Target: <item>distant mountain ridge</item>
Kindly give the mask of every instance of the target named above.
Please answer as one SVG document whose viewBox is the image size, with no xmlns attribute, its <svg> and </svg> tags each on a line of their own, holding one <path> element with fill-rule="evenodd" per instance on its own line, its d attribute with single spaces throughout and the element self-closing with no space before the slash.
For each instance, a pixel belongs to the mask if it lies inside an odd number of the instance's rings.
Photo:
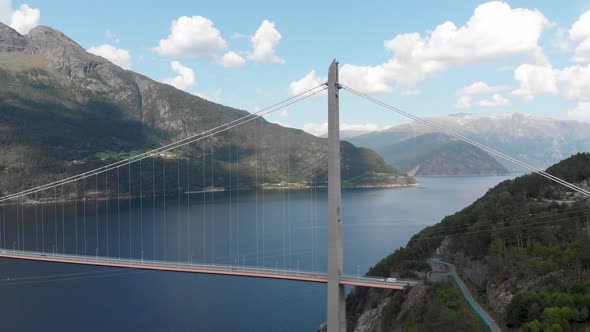
<svg viewBox="0 0 590 332">
<path fill-rule="evenodd" d="M 403 140 L 380 149 L 379 152 L 387 162 L 412 176 L 467 176 L 500 175 L 508 174 L 508 170 L 483 150 L 453 138 L 441 133 L 428 133 Z"/>
<path fill-rule="evenodd" d="M 120 68 L 102 57 L 91 54 L 63 33 L 45 26 L 38 26 L 24 36 L 0 22 L 0 140 L 0 194 L 14 192 L 106 164 L 161 145 L 202 132 L 208 129 L 245 116 L 248 112 L 214 103 L 131 71 Z M 180 190 L 188 191 L 213 186 L 229 186 L 232 164 L 239 164 L 241 188 L 277 184 L 302 186 L 325 183 L 327 176 L 327 141 L 297 130 L 270 123 L 261 118 L 238 128 L 227 134 L 217 135 L 183 151 L 176 150 L 165 156 L 159 156 L 157 164 L 176 163 L 180 160 L 192 160 L 184 166 L 210 172 L 210 180 L 193 179 L 181 188 L 171 184 L 166 186 L 167 190 Z M 385 163 L 381 157 L 370 149 L 360 149 L 344 141 L 341 146 L 342 179 L 357 179 L 364 174 L 386 173 L 394 176 L 383 176 L 385 186 L 414 183 L 414 179 L 404 175 Z M 290 173 L 285 175 L 284 158 L 288 158 Z"/>
<path fill-rule="evenodd" d="M 590 123 L 568 120 L 559 120 L 542 116 L 518 113 L 492 114 L 479 114 L 462 113 L 447 116 L 426 118 L 428 120 L 528 163 L 536 167 L 545 168 L 558 161 L 576 153 L 590 151 Z M 388 146 L 406 139 L 433 132 L 435 130 L 415 122 L 395 126 L 383 131 L 371 133 L 350 139 L 354 144 L 371 148 L 381 153 Z M 510 171 L 521 171 L 521 169 L 509 162 L 495 158 Z"/>
</svg>

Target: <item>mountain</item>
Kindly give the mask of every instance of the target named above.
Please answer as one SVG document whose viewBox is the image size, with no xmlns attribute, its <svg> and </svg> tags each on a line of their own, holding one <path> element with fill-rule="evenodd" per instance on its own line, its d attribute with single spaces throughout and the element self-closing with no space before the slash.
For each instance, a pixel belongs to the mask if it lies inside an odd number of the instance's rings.
<svg viewBox="0 0 590 332">
<path fill-rule="evenodd" d="M 542 116 L 518 113 L 508 114 L 479 114 L 462 113 L 446 116 L 426 119 L 509 155 L 522 160 L 536 167 L 543 169 L 575 153 L 590 151 L 590 123 L 567 120 L 559 120 Z M 390 145 L 406 139 L 435 131 L 421 124 L 414 122 L 396 126 L 384 131 L 367 134 L 350 140 L 354 144 L 371 148 L 380 153 Z M 523 171 L 515 165 L 502 159 L 497 160 L 511 171 Z M 385 160 L 389 158 L 383 153 Z"/>
<path fill-rule="evenodd" d="M 480 149 L 441 133 L 428 133 L 400 141 L 396 143 L 379 148 L 379 153 L 384 157 L 385 161 L 412 176 L 463 176 L 496 175 L 507 174 L 508 170 L 486 152 Z"/>
<path fill-rule="evenodd" d="M 480 304 L 488 307 L 497 320 L 504 328 L 516 331 L 583 331 L 590 326 L 590 199 L 535 174 L 529 174 L 499 183 L 471 205 L 414 235 L 405 247 L 397 250 L 370 269 L 368 275 L 386 277 L 423 277 L 435 267 L 426 260 L 433 256 L 442 256 L 445 261 L 453 263 L 461 277 L 477 296 Z M 360 288 L 353 290 L 347 300 L 349 326 L 356 331 L 419 331 L 423 330 L 454 331 L 484 330 L 477 326 L 478 320 L 473 311 L 465 313 L 463 319 L 458 313 L 463 312 L 467 305 L 460 297 L 454 284 L 425 281 L 412 290 L 394 293 Z M 549 167 L 546 172 L 586 189 L 590 189 L 590 153 L 580 153 Z M 361 329 L 360 325 L 385 327 L 380 329 Z M 453 319 L 462 319 L 459 325 L 453 324 Z"/>
<path fill-rule="evenodd" d="M 38 26 L 24 36 L 0 22 L 0 194 L 14 192 L 107 164 L 173 141 L 191 136 L 249 114 L 248 112 L 214 103 L 153 80 L 137 73 L 120 68 L 102 57 L 91 54 L 63 33 L 45 26 Z M 140 178 L 152 176 L 152 168 L 165 168 L 171 178 L 178 170 L 185 175 L 191 169 L 209 174 L 205 179 L 191 177 L 186 185 L 169 184 L 167 190 L 191 190 L 209 187 L 228 187 L 230 182 L 243 187 L 283 185 L 307 186 L 325 183 L 327 176 L 327 140 L 310 135 L 300 130 L 287 128 L 259 119 L 225 133 L 213 136 L 189 147 L 153 157 L 154 161 L 145 163 Z M 342 176 L 344 180 L 357 178 L 365 174 L 381 173 L 396 174 L 391 177 L 384 177 L 384 185 L 414 183 L 413 178 L 401 175 L 370 149 L 361 149 L 342 141 Z M 239 178 L 230 173 L 239 166 Z M 137 180 L 129 180 L 136 186 Z"/>
</svg>

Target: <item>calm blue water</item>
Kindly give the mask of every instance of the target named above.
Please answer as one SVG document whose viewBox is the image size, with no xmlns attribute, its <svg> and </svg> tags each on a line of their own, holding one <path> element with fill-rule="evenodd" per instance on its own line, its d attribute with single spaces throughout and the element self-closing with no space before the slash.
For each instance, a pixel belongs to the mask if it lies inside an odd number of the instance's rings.
<svg viewBox="0 0 590 332">
<path fill-rule="evenodd" d="M 18 231 L 15 222 L 7 222 L 0 240 L 2 247 L 86 254 L 128 257 L 160 259 L 270 267 L 326 271 L 326 190 L 291 191 L 293 192 L 249 192 L 235 193 L 197 194 L 159 202 L 154 207 L 152 199 L 126 201 L 90 202 L 73 205 L 49 204 L 21 209 L 18 216 L 25 221 Z M 284 281 L 162 272 L 148 272 L 0 259 L 0 326 L 2 330 L 21 331 L 313 331 L 326 319 L 326 285 Z M 361 273 L 397 248 L 404 246 L 413 234 L 468 205 L 490 188 L 509 177 L 463 177 L 459 178 L 419 178 L 420 187 L 397 189 L 346 190 L 342 193 L 345 270 L 350 275 Z M 15 220 L 16 209 L 6 209 L 5 220 Z M 49 275 L 60 275 L 49 280 Z"/>
</svg>

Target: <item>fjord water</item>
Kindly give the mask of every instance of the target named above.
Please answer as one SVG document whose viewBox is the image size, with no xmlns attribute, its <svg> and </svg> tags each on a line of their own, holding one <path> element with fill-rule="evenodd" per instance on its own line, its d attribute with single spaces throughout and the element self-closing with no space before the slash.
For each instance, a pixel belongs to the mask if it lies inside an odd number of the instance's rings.
<svg viewBox="0 0 590 332">
<path fill-rule="evenodd" d="M 154 201 L 150 198 L 139 200 L 115 200 L 69 204 L 39 204 L 22 207 L 18 215 L 24 222 L 24 242 L 22 232 L 17 242 L 17 224 L 7 222 L 2 247 L 51 252 L 62 252 L 94 255 L 135 258 L 177 260 L 185 262 L 227 264 L 321 271 L 326 271 L 326 221 L 327 193 L 323 188 L 297 191 L 267 191 L 232 193 L 199 193 Z M 106 331 L 313 331 L 326 319 L 326 285 L 319 284 L 237 277 L 150 271 L 141 271 L 0 259 L 0 326 L 3 330 L 26 331 Z M 369 267 L 406 243 L 413 234 L 470 204 L 494 185 L 510 177 L 457 177 L 453 178 L 419 178 L 420 186 L 397 189 L 349 189 L 342 192 L 345 271 L 350 275 L 366 272 Z M 14 208 L 5 210 L 6 220 L 14 220 L 17 212 Z"/>
</svg>

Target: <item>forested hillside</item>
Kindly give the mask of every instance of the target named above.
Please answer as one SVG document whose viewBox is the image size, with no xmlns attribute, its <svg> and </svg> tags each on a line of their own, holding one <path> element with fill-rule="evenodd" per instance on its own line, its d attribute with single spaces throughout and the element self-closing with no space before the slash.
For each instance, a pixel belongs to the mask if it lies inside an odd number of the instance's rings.
<svg viewBox="0 0 590 332">
<path fill-rule="evenodd" d="M 386 276 L 415 277 L 430 270 L 427 260 L 431 256 L 440 255 L 457 266 L 458 271 L 480 296 L 481 304 L 489 303 L 489 307 L 506 327 L 534 331 L 582 331 L 589 326 L 590 294 L 589 290 L 590 270 L 590 200 L 536 174 L 522 176 L 500 183 L 471 205 L 413 236 L 406 247 L 397 250 L 370 270 L 369 275 Z M 584 188 L 590 188 L 590 153 L 579 153 L 548 168 L 547 172 Z M 348 299 L 350 325 L 354 327 L 369 298 L 380 297 L 383 301 L 393 295 L 380 292 L 356 289 Z M 394 318 L 396 315 L 383 316 L 378 319 L 391 319 L 392 330 L 413 331 L 419 321 L 409 321 L 405 317 Z M 415 299 L 414 310 L 425 310 L 425 304 Z M 434 287 L 426 283 L 427 288 Z"/>
</svg>

